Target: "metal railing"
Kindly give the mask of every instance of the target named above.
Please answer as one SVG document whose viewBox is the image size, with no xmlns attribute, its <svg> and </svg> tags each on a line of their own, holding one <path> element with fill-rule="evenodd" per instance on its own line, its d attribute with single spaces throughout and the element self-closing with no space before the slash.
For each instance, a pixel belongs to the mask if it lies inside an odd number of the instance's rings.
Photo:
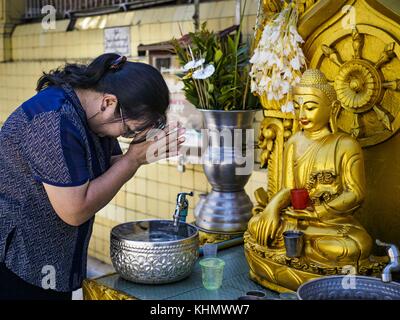
<svg viewBox="0 0 400 320">
<path fill-rule="evenodd" d="M 41 11 L 44 6 L 49 5 L 53 6 L 56 10 L 56 15 L 61 18 L 70 17 L 71 14 L 82 15 L 99 14 L 132 9 L 149 7 L 165 3 L 178 2 L 180 1 L 166 0 L 129 0 L 131 1 L 123 0 L 25 0 L 25 13 L 24 18 L 29 20 L 40 18 L 44 16 Z"/>
</svg>

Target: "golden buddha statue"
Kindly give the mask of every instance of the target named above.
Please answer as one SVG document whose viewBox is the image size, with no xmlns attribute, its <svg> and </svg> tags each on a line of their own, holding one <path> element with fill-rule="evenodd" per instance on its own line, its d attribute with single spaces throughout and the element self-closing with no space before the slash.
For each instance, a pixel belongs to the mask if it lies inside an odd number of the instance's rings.
<svg viewBox="0 0 400 320">
<path fill-rule="evenodd" d="M 322 275 L 340 274 L 351 266 L 357 274 L 363 269 L 364 274 L 371 274 L 371 262 L 369 258 L 373 239 L 353 216 L 354 211 L 362 204 L 365 193 L 365 183 L 364 166 L 362 150 L 358 142 L 348 134 L 337 132 L 336 120 L 341 107 L 334 89 L 328 82 L 324 74 L 318 70 L 310 69 L 304 73 L 300 82 L 293 90 L 296 118 L 299 122 L 301 130 L 296 133 L 286 142 L 284 156 L 283 187 L 260 212 L 255 211 L 245 234 L 245 254 L 250 266 L 250 277 L 261 284 L 277 291 L 296 290 L 303 282 Z M 289 230 L 303 231 L 304 237 L 304 249 L 300 258 L 288 258 L 286 254 L 283 233 Z M 295 210 L 291 205 L 291 189 L 304 188 L 309 192 L 310 206 L 303 210 Z"/>
</svg>

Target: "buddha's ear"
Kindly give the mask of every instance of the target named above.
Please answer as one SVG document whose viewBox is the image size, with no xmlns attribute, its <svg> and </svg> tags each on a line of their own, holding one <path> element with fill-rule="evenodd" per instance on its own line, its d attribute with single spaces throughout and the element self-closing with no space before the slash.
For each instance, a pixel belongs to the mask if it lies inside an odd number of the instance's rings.
<svg viewBox="0 0 400 320">
<path fill-rule="evenodd" d="M 337 119 L 341 110 L 341 105 L 340 101 L 336 100 L 332 103 L 331 109 L 330 124 L 330 125 L 332 133 L 336 133 L 338 130 L 337 123 Z"/>
</svg>

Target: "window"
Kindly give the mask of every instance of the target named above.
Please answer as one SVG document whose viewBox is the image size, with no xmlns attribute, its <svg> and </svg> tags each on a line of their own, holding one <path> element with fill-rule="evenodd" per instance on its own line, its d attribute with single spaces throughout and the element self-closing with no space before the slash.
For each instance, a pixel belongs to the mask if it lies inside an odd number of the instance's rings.
<svg viewBox="0 0 400 320">
<path fill-rule="evenodd" d="M 169 69 L 171 66 L 171 57 L 154 57 L 153 63 L 153 67 L 154 66 L 160 71 L 163 69 Z"/>
</svg>

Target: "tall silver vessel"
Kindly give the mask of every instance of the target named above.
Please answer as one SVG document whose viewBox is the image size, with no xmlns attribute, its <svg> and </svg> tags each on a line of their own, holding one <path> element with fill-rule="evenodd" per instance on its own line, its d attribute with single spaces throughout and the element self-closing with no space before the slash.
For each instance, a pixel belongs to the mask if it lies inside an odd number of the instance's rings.
<svg viewBox="0 0 400 320">
<path fill-rule="evenodd" d="M 253 205 L 244 188 L 252 173 L 254 162 L 254 138 L 253 123 L 256 110 L 233 111 L 213 110 L 202 110 L 204 125 L 203 144 L 206 149 L 203 155 L 203 169 L 212 187 L 212 191 L 206 195 L 202 195 L 195 209 L 195 220 L 198 227 L 206 231 L 226 233 L 241 233 L 245 231 L 250 218 Z"/>
</svg>

